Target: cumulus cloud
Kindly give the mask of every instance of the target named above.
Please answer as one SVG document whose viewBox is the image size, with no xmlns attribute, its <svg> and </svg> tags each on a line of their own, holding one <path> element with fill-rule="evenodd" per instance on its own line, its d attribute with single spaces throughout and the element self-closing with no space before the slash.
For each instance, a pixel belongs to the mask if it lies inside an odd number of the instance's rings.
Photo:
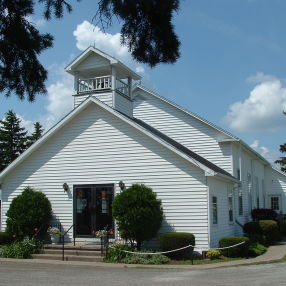
<svg viewBox="0 0 286 286">
<path fill-rule="evenodd" d="M 56 123 L 59 120 L 70 111 L 72 110 L 73 106 L 73 99 L 72 95 L 74 94 L 73 83 L 73 77 L 64 72 L 62 66 L 55 70 L 55 73 L 58 74 L 58 80 L 47 87 L 47 102 L 46 109 L 47 113 L 43 117 L 41 120 L 43 123 L 46 130 Z"/>
<path fill-rule="evenodd" d="M 271 132 L 276 131 L 285 126 L 285 117 L 282 113 L 286 108 L 286 88 L 282 86 L 282 84 L 280 80 L 272 76 L 265 75 L 259 72 L 256 76 L 250 77 L 250 81 L 258 83 L 256 85 L 250 93 L 249 97 L 243 101 L 236 102 L 231 105 L 224 119 L 231 129 L 241 132 Z"/>
<path fill-rule="evenodd" d="M 274 150 L 270 150 L 270 149 L 264 146 L 261 146 L 259 140 L 254 140 L 252 144 L 249 146 L 252 148 L 257 152 L 262 155 L 265 159 L 269 161 L 270 163 L 275 164 L 275 161 L 279 158 L 280 154 L 279 152 Z"/>
<path fill-rule="evenodd" d="M 90 46 L 93 46 L 118 59 L 138 70 L 139 73 L 144 73 L 145 69 L 132 59 L 131 55 L 126 46 L 122 46 L 120 42 L 120 33 L 111 34 L 109 33 L 105 33 L 98 27 L 85 20 L 80 24 L 76 28 L 73 33 L 76 39 L 76 45 L 78 49 L 83 51 Z"/>
<path fill-rule="evenodd" d="M 20 114 L 16 114 L 17 116 L 21 121 L 21 126 L 25 128 L 28 132 L 28 133 L 32 133 L 34 130 L 34 122 L 28 119 L 26 119 L 22 116 Z"/>
</svg>

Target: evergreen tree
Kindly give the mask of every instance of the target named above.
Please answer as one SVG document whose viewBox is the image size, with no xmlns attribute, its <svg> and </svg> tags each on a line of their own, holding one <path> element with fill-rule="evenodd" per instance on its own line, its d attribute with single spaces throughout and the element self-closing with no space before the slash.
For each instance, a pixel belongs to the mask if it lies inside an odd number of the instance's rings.
<svg viewBox="0 0 286 286">
<path fill-rule="evenodd" d="M 42 135 L 44 130 L 42 126 L 39 122 L 35 122 L 37 123 L 34 123 L 34 132 L 29 136 L 27 136 L 27 144 L 26 142 L 27 149 L 29 147 L 39 139 Z"/>
<path fill-rule="evenodd" d="M 25 151 L 26 147 L 26 138 L 27 132 L 24 128 L 20 126 L 21 122 L 21 119 L 17 117 L 17 116 L 11 109 L 6 113 L 6 117 L 2 120 L 0 120 L 0 172 L 5 168 L 23 152 Z"/>
<path fill-rule="evenodd" d="M 281 165 L 281 170 L 284 172 L 286 172 L 286 157 L 280 157 L 280 159 L 275 161 L 275 163 L 277 163 Z M 281 145 L 280 146 L 280 151 L 281 153 L 285 153 L 286 151 L 286 143 L 285 143 Z"/>
<path fill-rule="evenodd" d="M 37 94 L 46 93 L 45 83 L 47 76 L 47 71 L 38 60 L 38 56 L 46 49 L 52 47 L 53 37 L 49 34 L 41 34 L 32 22 L 29 17 L 33 15 L 35 2 L 44 3 L 44 16 L 48 20 L 53 17 L 62 18 L 66 9 L 70 13 L 73 7 L 67 2 L 73 2 L 66 0 L 0 0 L 0 92 L 9 97 L 14 92 L 21 100 L 26 98 L 30 101 L 33 101 Z M 179 49 L 180 43 L 174 31 L 172 20 L 173 13 L 179 9 L 179 0 L 98 0 L 94 6 L 95 18 L 100 23 L 104 29 L 112 25 L 112 20 L 114 16 L 122 21 L 121 36 L 121 43 L 127 46 L 131 52 L 134 59 L 140 62 L 147 63 L 152 67 L 159 63 L 172 63 L 176 61 L 179 56 Z"/>
</svg>

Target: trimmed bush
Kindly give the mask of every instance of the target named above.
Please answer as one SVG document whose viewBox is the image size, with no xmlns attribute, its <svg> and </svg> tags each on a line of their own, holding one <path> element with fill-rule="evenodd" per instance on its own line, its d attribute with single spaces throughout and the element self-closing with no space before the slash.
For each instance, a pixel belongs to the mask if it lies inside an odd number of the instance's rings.
<svg viewBox="0 0 286 286">
<path fill-rule="evenodd" d="M 279 223 L 279 227 L 281 235 L 286 236 L 286 220 L 281 220 Z"/>
<path fill-rule="evenodd" d="M 24 259 L 31 258 L 32 253 L 37 253 L 41 247 L 41 243 L 38 240 L 32 239 L 33 240 L 27 239 L 24 240 L 15 242 L 9 245 L 4 245 L 0 250 L 0 257 L 9 258 L 13 258 Z"/>
<path fill-rule="evenodd" d="M 223 255 L 229 257 L 247 257 L 248 255 L 248 250 L 250 242 L 249 238 L 247 237 L 225 237 L 219 240 L 219 247 L 222 248 L 227 247 L 238 244 L 238 243 L 245 242 L 245 243 L 235 247 L 226 249 L 224 250 L 220 250 Z"/>
<path fill-rule="evenodd" d="M 140 251 L 142 242 L 146 240 L 149 240 L 156 236 L 161 224 L 163 217 L 163 211 L 161 205 L 161 201 L 157 199 L 156 195 L 151 188 L 148 187 L 143 184 L 135 184 L 117 195 L 113 200 L 112 209 L 113 216 L 116 220 L 120 236 L 125 239 L 130 241 L 132 245 L 136 242 L 138 251 L 139 249 Z"/>
<path fill-rule="evenodd" d="M 277 222 L 272 220 L 261 220 L 259 221 L 246 223 L 243 228 L 244 232 L 249 236 L 252 241 L 256 241 L 261 243 L 265 245 L 270 245 L 280 240 L 281 236 Z"/>
<path fill-rule="evenodd" d="M 158 239 L 159 239 L 160 247 L 163 251 L 168 251 L 184 247 L 185 246 L 191 245 L 195 246 L 195 237 L 192 233 L 176 232 L 171 232 L 169 233 L 165 233 L 159 234 Z M 192 247 L 178 251 L 166 255 L 169 257 L 173 259 L 190 259 L 193 251 Z"/>
<path fill-rule="evenodd" d="M 258 242 L 251 242 L 251 243 L 249 247 L 248 253 L 250 257 L 255 257 L 261 255 L 267 251 L 267 247 L 266 247 Z"/>
<path fill-rule="evenodd" d="M 7 244 L 11 243 L 13 241 L 13 237 L 7 233 L 5 232 L 0 232 L 0 245 Z"/>
<path fill-rule="evenodd" d="M 253 221 L 266 220 L 276 220 L 278 215 L 275 210 L 270 209 L 266 209 L 260 208 L 258 209 L 253 209 L 251 213 L 251 214 Z"/>
<path fill-rule="evenodd" d="M 210 250 L 206 253 L 206 257 L 212 260 L 217 259 L 221 256 L 221 252 L 218 250 Z"/>
<path fill-rule="evenodd" d="M 134 255 L 129 255 L 123 259 L 122 260 L 121 262 L 123 263 L 130 264 L 164 264 L 170 261 L 170 259 L 164 255 L 159 254 L 153 255 L 137 255 L 132 254 Z M 150 252 L 149 250 L 148 252 Z"/>
<path fill-rule="evenodd" d="M 22 194 L 14 198 L 11 203 L 9 209 L 6 214 L 7 218 L 7 227 L 6 232 L 10 235 L 16 236 L 17 239 L 21 239 L 27 236 L 31 237 L 35 234 L 36 230 L 40 228 L 45 229 L 50 221 L 52 216 L 52 210 L 50 202 L 44 193 L 36 191 L 30 187 L 26 187 L 22 193 Z"/>
</svg>

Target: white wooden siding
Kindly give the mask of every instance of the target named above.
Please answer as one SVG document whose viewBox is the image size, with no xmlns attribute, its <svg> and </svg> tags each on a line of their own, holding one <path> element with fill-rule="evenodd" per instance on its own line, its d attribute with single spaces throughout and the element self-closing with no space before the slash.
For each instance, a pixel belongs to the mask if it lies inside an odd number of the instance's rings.
<svg viewBox="0 0 286 286">
<path fill-rule="evenodd" d="M 79 70 L 92 69 L 96 68 L 110 65 L 109 61 L 106 59 L 100 56 L 93 53 L 93 54 L 90 55 L 79 64 L 76 68 L 76 70 Z"/>
<path fill-rule="evenodd" d="M 121 179 L 126 183 L 127 187 L 134 183 L 143 183 L 153 188 L 162 201 L 165 217 L 161 231 L 183 231 L 195 233 L 197 247 L 208 247 L 207 194 L 204 172 L 166 148 L 108 112 L 94 105 L 88 107 L 62 128 L 43 145 L 12 171 L 4 180 L 2 185 L 3 191 L 3 213 L 5 214 L 12 199 L 23 191 L 24 186 L 33 187 L 44 192 L 52 202 L 53 211 L 66 230 L 73 222 L 72 192 L 64 193 L 62 186 L 66 181 L 70 188 L 77 184 L 91 184 L 114 183 L 118 192 L 118 183 Z M 4 216 L 4 224 L 7 217 Z"/>
<path fill-rule="evenodd" d="M 235 236 L 235 227 L 234 222 L 229 222 L 228 198 L 228 190 L 233 186 L 225 184 L 225 182 L 209 178 L 208 183 L 210 191 L 209 192 L 209 199 L 210 217 L 209 221 L 210 225 L 210 244 L 212 248 L 218 247 L 218 241 L 223 237 L 231 236 Z M 213 225 L 212 208 L 212 198 L 213 196 L 217 197 L 217 211 L 218 223 Z"/>
<path fill-rule="evenodd" d="M 84 101 L 87 97 L 92 96 L 96 97 L 98 99 L 108 105 L 112 107 L 113 105 L 113 103 L 112 92 L 107 93 L 105 92 L 106 93 L 91 94 L 93 93 L 81 95 L 74 95 L 74 107 L 76 107 Z"/>
<path fill-rule="evenodd" d="M 286 214 L 286 176 L 277 171 L 272 168 L 268 167 L 266 170 L 266 181 L 265 185 L 266 197 L 266 207 L 271 208 L 270 197 L 273 196 L 278 195 L 281 200 L 280 204 L 282 213 Z"/>
<path fill-rule="evenodd" d="M 188 148 L 232 174 L 232 167 L 230 143 L 225 142 L 223 143 L 218 143 L 218 141 L 223 139 L 225 135 L 197 119 L 187 114 L 175 107 L 165 102 L 160 99 L 142 92 L 143 95 L 136 96 L 133 105 L 134 109 L 133 111 L 134 117 L 138 118 L 157 129 Z"/>
<path fill-rule="evenodd" d="M 114 100 L 115 100 L 114 107 L 115 109 L 125 114 L 130 117 L 133 117 L 133 105 L 131 100 L 120 94 L 116 92 L 115 91 L 114 97 L 115 95 Z"/>
</svg>

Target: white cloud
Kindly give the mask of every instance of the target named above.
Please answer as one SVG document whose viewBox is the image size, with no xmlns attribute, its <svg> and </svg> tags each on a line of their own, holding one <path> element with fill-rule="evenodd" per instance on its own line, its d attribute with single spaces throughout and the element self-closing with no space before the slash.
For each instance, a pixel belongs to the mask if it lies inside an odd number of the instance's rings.
<svg viewBox="0 0 286 286">
<path fill-rule="evenodd" d="M 252 144 L 249 146 L 251 147 L 257 152 L 262 155 L 265 159 L 269 161 L 270 163 L 275 164 L 274 162 L 279 158 L 280 154 L 279 152 L 274 150 L 270 150 L 270 149 L 264 146 L 261 146 L 259 141 L 258 140 L 254 140 Z"/>
<path fill-rule="evenodd" d="M 80 24 L 76 28 L 73 33 L 76 39 L 76 45 L 79 50 L 84 50 L 90 46 L 93 46 L 118 59 L 123 61 L 126 64 L 131 66 L 136 69 L 141 73 L 144 73 L 145 69 L 132 59 L 131 54 L 126 46 L 122 46 L 120 40 L 120 33 L 111 34 L 109 33 L 105 33 L 98 27 L 85 20 Z"/>
<path fill-rule="evenodd" d="M 39 29 L 40 28 L 44 26 L 45 26 L 46 22 L 46 20 L 42 18 L 36 19 L 35 20 L 32 16 L 28 16 L 26 17 L 27 21 L 28 21 L 34 25 L 35 27 Z"/>
<path fill-rule="evenodd" d="M 274 77 L 265 75 L 259 72 L 256 76 L 249 78 L 253 81 L 259 83 L 254 87 L 249 96 L 246 100 L 233 103 L 230 107 L 224 119 L 231 129 L 241 132 L 270 132 L 279 130 L 281 127 L 285 127 L 285 116 L 281 112 L 286 109 L 286 88 L 282 86 L 282 84 L 280 80 Z"/>
<path fill-rule="evenodd" d="M 260 72 L 259 71 L 256 75 L 252 76 L 250 76 L 247 80 L 248 82 L 257 84 L 260 83 L 271 81 L 275 81 L 276 79 L 276 77 L 271 75 L 265 75 L 264 73 Z"/>
<path fill-rule="evenodd" d="M 20 114 L 16 114 L 17 116 L 21 121 L 21 126 L 25 128 L 28 132 L 28 133 L 32 133 L 34 130 L 34 122 L 30 120 L 23 118 Z"/>
<path fill-rule="evenodd" d="M 73 83 L 73 78 L 69 75 L 63 71 L 62 71 L 60 76 L 58 80 L 47 87 L 47 107 L 46 105 L 47 114 L 45 114 L 41 120 L 46 130 L 56 123 L 60 119 L 70 111 L 72 110 L 73 106 L 73 99 L 72 95 L 74 94 Z"/>
</svg>

